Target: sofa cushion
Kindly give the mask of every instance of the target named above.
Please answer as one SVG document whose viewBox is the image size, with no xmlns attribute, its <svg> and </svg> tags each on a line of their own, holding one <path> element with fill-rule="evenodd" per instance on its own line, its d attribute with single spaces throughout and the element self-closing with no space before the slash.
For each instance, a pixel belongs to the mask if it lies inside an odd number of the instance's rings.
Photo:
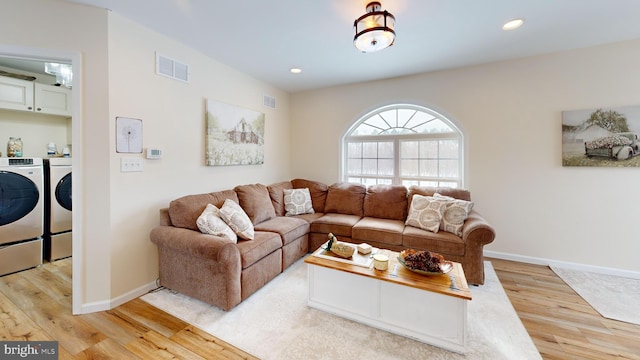
<svg viewBox="0 0 640 360">
<path fill-rule="evenodd" d="M 235 187 L 234 190 L 237 194 L 239 200 L 239 204 L 248 216 L 254 225 L 273 218 L 276 216 L 274 208 L 267 187 L 261 184 L 252 184 L 248 185 L 240 185 Z"/>
<path fill-rule="evenodd" d="M 295 216 L 295 218 L 303 219 L 309 223 L 313 223 L 313 222 L 326 214 L 322 213 L 315 212 L 311 214 L 303 214 Z"/>
<path fill-rule="evenodd" d="M 283 189 L 285 206 L 286 216 L 292 216 L 310 213 L 314 213 L 315 212 L 313 208 L 309 190 L 308 188 L 303 188 L 299 189 Z"/>
<path fill-rule="evenodd" d="M 275 183 L 267 186 L 267 188 L 276 216 L 285 216 L 284 195 L 284 189 L 291 189 L 294 187 L 290 181 L 283 181 L 281 182 Z"/>
<path fill-rule="evenodd" d="M 438 193 L 445 196 L 449 196 L 458 199 L 469 201 L 471 201 L 471 197 L 469 191 L 465 189 L 460 189 L 448 187 L 433 187 L 413 185 L 409 187 L 408 202 L 409 206 L 410 205 L 412 198 L 415 194 L 426 196 L 432 196 L 436 193 Z"/>
<path fill-rule="evenodd" d="M 279 234 L 282 240 L 282 246 L 286 245 L 303 236 L 309 232 L 310 226 L 308 222 L 303 219 L 294 217 L 277 217 L 261 223 L 255 226 L 255 231 L 267 231 Z"/>
<path fill-rule="evenodd" d="M 465 244 L 461 238 L 451 233 L 442 231 L 442 232 L 435 233 L 414 227 L 406 226 L 403 232 L 403 246 L 406 248 L 434 251 L 440 253 L 447 259 L 446 255 L 465 256 Z"/>
<path fill-rule="evenodd" d="M 403 220 L 384 219 L 372 217 L 364 217 L 353 226 L 352 231 L 352 240 L 355 242 L 365 242 L 370 241 L 383 244 L 396 245 L 402 245 L 402 237 L 405 226 Z"/>
<path fill-rule="evenodd" d="M 469 201 L 457 199 L 437 193 L 435 193 L 433 197 L 444 199 L 447 203 L 445 211 L 440 224 L 440 230 L 446 231 L 457 235 L 458 236 L 462 237 L 462 230 L 464 223 L 473 207 L 474 203 Z"/>
<path fill-rule="evenodd" d="M 326 213 L 336 213 L 350 215 L 363 216 L 363 204 L 366 191 L 366 186 L 362 184 L 342 182 L 338 183 L 335 183 L 329 186 L 324 211 Z"/>
<path fill-rule="evenodd" d="M 310 230 L 311 232 L 325 234 L 332 233 L 337 236 L 345 236 L 350 238 L 351 236 L 353 226 L 362 218 L 356 215 L 352 215 L 333 213 L 326 213 L 311 223 Z"/>
<path fill-rule="evenodd" d="M 414 195 L 411 203 L 409 212 L 405 224 L 411 226 L 437 233 L 439 229 L 441 220 L 446 208 L 447 201 L 443 199 L 438 199 L 430 196 Z"/>
<path fill-rule="evenodd" d="M 376 185 L 367 186 L 364 201 L 364 216 L 385 219 L 399 220 L 404 221 L 407 216 L 407 188 L 402 185 L 385 185 L 380 184 Z"/>
<path fill-rule="evenodd" d="M 311 197 L 314 210 L 317 213 L 325 212 L 324 209 L 326 201 L 328 189 L 327 185 L 323 183 L 315 181 L 303 179 L 294 179 L 290 181 L 292 182 L 293 188 L 308 188 L 310 192 Z"/>
<path fill-rule="evenodd" d="M 169 215 L 172 225 L 176 227 L 185 228 L 198 231 L 197 220 L 208 204 L 212 204 L 219 208 L 221 207 L 226 199 L 238 201 L 236 194 L 233 190 L 226 190 L 218 192 L 203 194 L 189 195 L 181 197 L 170 202 L 169 209 Z"/>
<path fill-rule="evenodd" d="M 279 235 L 272 232 L 259 232 L 255 232 L 255 237 L 253 241 L 241 240 L 238 241 L 237 246 L 240 253 L 241 263 L 242 269 L 248 268 L 255 263 L 264 258 L 268 255 L 282 247 L 282 243 Z"/>
<path fill-rule="evenodd" d="M 202 233 L 225 237 L 234 242 L 237 242 L 237 235 L 220 216 L 220 211 L 214 204 L 208 204 L 203 212 L 197 220 L 197 226 Z"/>
<path fill-rule="evenodd" d="M 235 202 L 231 200 L 226 200 L 220 210 L 220 216 L 240 238 L 248 240 L 254 240 L 254 229 L 250 219 L 241 207 Z"/>
</svg>

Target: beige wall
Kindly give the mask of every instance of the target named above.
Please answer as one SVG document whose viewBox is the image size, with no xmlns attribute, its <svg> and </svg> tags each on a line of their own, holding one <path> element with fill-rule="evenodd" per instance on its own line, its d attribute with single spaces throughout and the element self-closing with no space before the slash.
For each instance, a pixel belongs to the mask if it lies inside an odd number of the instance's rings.
<svg viewBox="0 0 640 360">
<path fill-rule="evenodd" d="M 523 259 L 545 259 L 636 272 L 640 271 L 636 200 L 640 192 L 636 185 L 640 179 L 640 169 L 610 168 L 569 168 L 561 166 L 561 111 L 568 110 L 634 105 L 639 105 L 640 81 L 640 41 L 632 41 L 593 48 L 421 75 L 324 89 L 294 94 L 291 98 L 292 138 L 292 166 L 294 177 L 306 177 L 330 183 L 339 179 L 339 143 L 344 131 L 362 115 L 382 105 L 397 102 L 409 102 L 433 108 L 449 117 L 464 130 L 467 156 L 466 183 L 478 210 L 496 227 L 497 237 L 487 250 L 511 255 Z"/>
<path fill-rule="evenodd" d="M 39 114 L 23 111 L 4 110 L 0 108 L 0 152 L 6 157 L 6 143 L 10 137 L 20 137 L 23 142 L 23 157 L 36 157 L 47 158 L 47 145 L 50 141 L 55 143 L 60 153 L 67 144 L 71 143 L 71 139 L 68 135 L 68 118 L 53 115 Z"/>
<path fill-rule="evenodd" d="M 110 199 L 111 239 L 112 297 L 120 296 L 140 286 L 154 281 L 158 274 L 156 247 L 149 241 L 149 230 L 158 224 L 159 209 L 167 206 L 171 200 L 183 195 L 228 189 L 240 184 L 255 183 L 267 184 L 290 179 L 289 156 L 289 134 L 288 95 L 209 58 L 189 48 L 134 23 L 112 12 L 109 16 L 109 128 L 110 180 L 112 189 Z M 213 167 L 205 166 L 205 99 L 214 100 L 265 113 L 265 161 L 264 165 Z M 163 150 L 163 158 L 159 160 L 144 160 L 144 172 L 120 173 L 120 160 L 126 157 L 143 158 L 138 154 L 119 154 L 115 152 L 114 128 L 117 115 L 143 120 L 143 147 L 157 147 Z M 155 74 L 155 51 L 189 65 L 191 81 L 187 84 Z M 262 94 L 268 94 L 277 98 L 277 109 L 262 107 Z"/>
</svg>

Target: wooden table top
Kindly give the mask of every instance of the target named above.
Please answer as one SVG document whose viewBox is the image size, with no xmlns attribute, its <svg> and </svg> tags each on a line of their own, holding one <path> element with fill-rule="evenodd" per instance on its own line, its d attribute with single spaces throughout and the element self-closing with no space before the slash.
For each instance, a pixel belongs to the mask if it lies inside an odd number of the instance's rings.
<svg viewBox="0 0 640 360">
<path fill-rule="evenodd" d="M 452 262 L 453 268 L 449 273 L 438 275 L 424 275 L 413 272 L 405 268 L 398 260 L 399 253 L 384 249 L 378 249 L 376 254 L 383 254 L 389 257 L 389 264 L 388 269 L 383 271 L 375 269 L 372 265 L 365 267 L 315 256 L 314 254 L 324 250 L 319 249 L 311 255 L 305 258 L 305 262 L 310 264 L 347 272 L 372 278 L 421 289 L 468 300 L 472 299 L 471 293 L 466 280 L 461 264 L 456 262 Z M 453 275 L 458 289 L 452 289 L 452 283 L 450 275 Z M 396 273 L 397 277 L 392 275 L 397 265 Z"/>
</svg>

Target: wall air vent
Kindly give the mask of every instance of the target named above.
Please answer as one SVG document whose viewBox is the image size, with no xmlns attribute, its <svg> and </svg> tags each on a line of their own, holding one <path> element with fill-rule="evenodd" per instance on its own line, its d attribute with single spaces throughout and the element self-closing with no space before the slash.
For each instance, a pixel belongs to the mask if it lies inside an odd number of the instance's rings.
<svg viewBox="0 0 640 360">
<path fill-rule="evenodd" d="M 267 107 L 275 109 L 276 107 L 276 101 L 275 97 L 267 95 L 263 95 L 263 104 L 266 108 Z"/>
<path fill-rule="evenodd" d="M 189 83 L 189 66 L 185 64 L 173 59 L 160 54 L 156 53 L 156 74 L 168 77 L 177 80 Z"/>
</svg>

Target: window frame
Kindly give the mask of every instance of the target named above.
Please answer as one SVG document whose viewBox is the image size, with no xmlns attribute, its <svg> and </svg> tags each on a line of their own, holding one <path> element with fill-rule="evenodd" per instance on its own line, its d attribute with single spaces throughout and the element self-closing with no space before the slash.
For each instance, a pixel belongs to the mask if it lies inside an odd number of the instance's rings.
<svg viewBox="0 0 640 360">
<path fill-rule="evenodd" d="M 352 177 L 357 177 L 363 179 L 374 179 L 376 183 L 381 183 L 376 179 L 390 179 L 392 184 L 403 184 L 403 181 L 426 182 L 444 182 L 455 183 L 457 188 L 465 188 L 465 171 L 466 165 L 465 158 L 465 140 L 464 133 L 458 125 L 449 117 L 443 115 L 439 112 L 427 107 L 411 104 L 400 103 L 380 107 L 369 112 L 359 118 L 343 133 L 340 143 L 340 181 L 348 181 Z M 451 139 L 458 141 L 458 178 L 436 176 L 400 176 L 400 142 L 406 140 L 446 140 Z M 441 121 L 450 128 L 452 132 L 416 133 L 365 135 L 351 135 L 360 125 L 379 114 L 390 111 L 408 110 L 426 113 L 436 119 Z M 348 172 L 348 144 L 354 140 L 361 142 L 380 142 L 386 140 L 392 140 L 394 152 L 393 167 L 393 176 L 386 176 L 377 174 L 369 176 L 364 174 L 350 176 Z"/>
</svg>

